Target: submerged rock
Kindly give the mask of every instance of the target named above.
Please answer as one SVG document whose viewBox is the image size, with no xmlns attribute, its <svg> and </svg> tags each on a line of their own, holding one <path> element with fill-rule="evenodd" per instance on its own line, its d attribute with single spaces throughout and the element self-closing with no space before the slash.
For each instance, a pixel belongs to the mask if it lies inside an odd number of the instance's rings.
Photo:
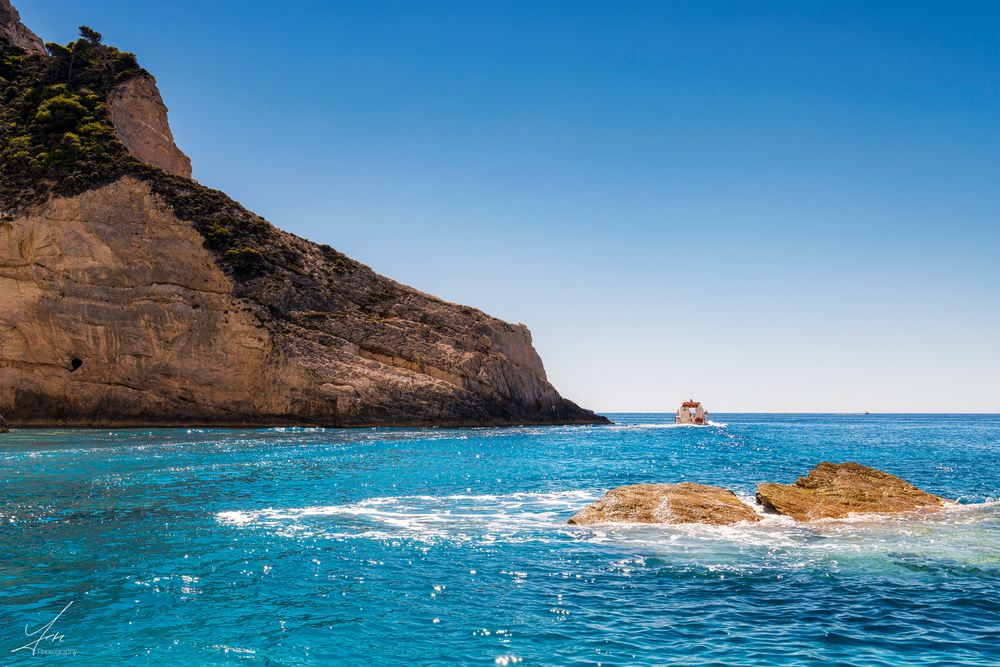
<svg viewBox="0 0 1000 667">
<path fill-rule="evenodd" d="M 761 518 L 751 507 L 739 500 L 732 491 L 718 487 L 687 482 L 673 484 L 641 484 L 621 486 L 607 492 L 604 497 L 579 512 L 569 519 L 568 523 L 582 525 L 611 522 L 680 524 L 695 523 L 726 525 L 742 522 L 757 522 Z"/>
<path fill-rule="evenodd" d="M 801 477 L 793 484 L 762 483 L 758 485 L 756 499 L 766 510 L 789 516 L 798 521 L 807 521 L 828 518 L 842 518 L 854 513 L 898 513 L 940 507 L 946 503 L 944 499 L 920 490 L 904 480 L 879 470 L 850 462 L 837 464 L 822 461 L 806 477 Z"/>
</svg>

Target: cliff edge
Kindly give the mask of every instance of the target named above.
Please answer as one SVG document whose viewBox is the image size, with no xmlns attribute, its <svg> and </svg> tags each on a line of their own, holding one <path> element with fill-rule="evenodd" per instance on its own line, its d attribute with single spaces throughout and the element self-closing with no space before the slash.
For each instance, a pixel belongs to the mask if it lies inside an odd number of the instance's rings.
<svg viewBox="0 0 1000 667">
<path fill-rule="evenodd" d="M 144 163 L 157 167 L 170 174 L 190 178 L 192 171 L 190 159 L 176 146 L 167 118 L 167 110 L 153 77 L 146 72 L 123 81 L 113 88 L 108 97 L 108 108 L 118 138 L 131 154 Z"/>
<path fill-rule="evenodd" d="M 0 0 L 0 41 L 5 41 L 15 47 L 30 53 L 45 54 L 45 49 L 41 39 L 21 23 L 19 14 L 9 0 Z"/>
<path fill-rule="evenodd" d="M 7 0 L 0 0 L 0 113 L 5 129 L 0 139 L 0 409 L 12 425 L 313 424 L 336 426 L 604 423 L 608 420 L 563 399 L 548 381 L 527 329 L 434 297 L 388 279 L 331 248 L 285 233 L 224 195 L 190 180 L 190 161 L 174 144 L 156 82 L 130 55 L 104 45 L 100 33 L 81 27 L 81 39 L 66 46 L 48 44 L 46 53 Z"/>
</svg>

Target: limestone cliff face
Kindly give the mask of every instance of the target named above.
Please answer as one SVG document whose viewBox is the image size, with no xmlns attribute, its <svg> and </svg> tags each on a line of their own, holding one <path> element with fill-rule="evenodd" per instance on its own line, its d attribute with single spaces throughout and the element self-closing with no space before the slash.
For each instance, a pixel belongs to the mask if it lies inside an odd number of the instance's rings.
<svg viewBox="0 0 1000 667">
<path fill-rule="evenodd" d="M 151 75 L 143 74 L 116 86 L 111 92 L 108 99 L 108 108 L 119 139 L 134 156 L 145 163 L 158 167 L 171 174 L 189 178 L 192 172 L 190 159 L 176 146 L 167 118 L 167 109 L 158 90 L 155 79 Z"/>
<path fill-rule="evenodd" d="M 58 146 L 43 125 L 27 123 L 39 110 L 29 106 L 5 118 L 14 131 L 0 137 L 13 160 L 0 164 L 0 328 L 0 411 L 12 425 L 268 424 L 301 423 L 337 426 L 603 423 L 607 420 L 562 398 L 549 382 L 526 327 L 500 321 L 474 309 L 448 303 L 390 280 L 334 250 L 285 233 L 224 195 L 190 181 L 190 160 L 176 148 L 155 80 L 134 62 L 96 41 L 85 41 L 75 70 L 87 83 L 66 75 L 68 95 L 103 96 L 82 132 L 105 127 L 78 148 L 84 157 L 64 153 L 61 173 L 24 177 L 45 160 L 24 160 L 41 146 Z M 55 49 L 47 63 L 31 57 L 10 79 L 45 92 L 69 51 Z M 8 0 L 0 0 L 0 42 L 37 53 L 41 42 L 20 23 Z M 109 84 L 104 81 L 109 61 L 123 63 Z"/>
<path fill-rule="evenodd" d="M 299 272 L 238 284 L 225 275 L 190 222 L 180 220 L 142 181 L 127 177 L 74 198 L 55 198 L 23 218 L 0 224 L 0 411 L 13 424 L 125 425 L 182 422 L 245 424 L 302 423 L 349 426 L 384 424 L 494 424 L 604 421 L 560 397 L 549 383 L 526 328 L 502 322 L 475 310 L 447 303 L 379 276 L 364 266 L 294 236 L 277 231 L 288 252 L 302 253 Z"/>
<path fill-rule="evenodd" d="M 0 224 L 0 409 L 13 423 L 112 423 L 120 420 L 167 421 L 195 418 L 226 421 L 267 407 L 263 394 L 246 390 L 262 384 L 264 362 L 272 352 L 268 335 L 232 294 L 230 282 L 215 265 L 196 231 L 164 210 L 139 183 L 127 179 L 71 199 L 55 199 L 26 218 Z"/>
<path fill-rule="evenodd" d="M 0 38 L 4 38 L 13 45 L 26 51 L 36 53 L 45 53 L 43 41 L 29 29 L 21 23 L 19 15 L 9 0 L 0 0 Z"/>
</svg>

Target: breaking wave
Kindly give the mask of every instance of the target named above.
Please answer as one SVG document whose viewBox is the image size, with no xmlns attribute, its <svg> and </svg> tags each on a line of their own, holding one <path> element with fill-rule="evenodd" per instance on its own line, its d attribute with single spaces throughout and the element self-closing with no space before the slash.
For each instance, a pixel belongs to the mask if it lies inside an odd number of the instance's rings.
<svg viewBox="0 0 1000 667">
<path fill-rule="evenodd" d="M 241 529 L 265 530 L 292 539 L 406 541 L 427 546 L 446 543 L 477 543 L 481 544 L 570 541 L 605 548 L 613 545 L 636 550 L 677 567 L 741 570 L 767 568 L 784 569 L 811 566 L 838 569 L 849 567 L 889 567 L 892 563 L 914 557 L 940 559 L 982 567 L 1000 567 L 1000 559 L 992 545 L 1000 518 L 1000 503 L 991 502 L 953 506 L 920 516 L 855 515 L 846 519 L 799 523 L 787 517 L 764 513 L 747 495 L 740 498 L 761 514 L 761 522 L 728 526 L 623 524 L 571 526 L 565 522 L 575 512 L 600 497 L 601 492 L 589 489 L 539 493 L 426 495 L 377 497 L 346 504 L 222 511 L 214 515 L 217 523 Z"/>
</svg>

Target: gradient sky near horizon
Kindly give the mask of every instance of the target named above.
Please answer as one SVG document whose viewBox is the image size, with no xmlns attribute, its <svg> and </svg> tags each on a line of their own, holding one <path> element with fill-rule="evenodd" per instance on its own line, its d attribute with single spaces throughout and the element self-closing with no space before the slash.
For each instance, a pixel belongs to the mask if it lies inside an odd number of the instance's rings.
<svg viewBox="0 0 1000 667">
<path fill-rule="evenodd" d="M 406 284 L 529 326 L 553 384 L 567 397 L 599 411 L 666 411 L 693 396 L 715 411 L 1000 411 L 1000 2 L 446 2 L 15 0 L 25 22 L 47 41 L 70 41 L 81 23 L 103 32 L 106 42 L 134 52 L 159 81 L 178 145 L 192 158 L 195 179 L 228 193 L 288 231 L 335 247 Z"/>
</svg>

